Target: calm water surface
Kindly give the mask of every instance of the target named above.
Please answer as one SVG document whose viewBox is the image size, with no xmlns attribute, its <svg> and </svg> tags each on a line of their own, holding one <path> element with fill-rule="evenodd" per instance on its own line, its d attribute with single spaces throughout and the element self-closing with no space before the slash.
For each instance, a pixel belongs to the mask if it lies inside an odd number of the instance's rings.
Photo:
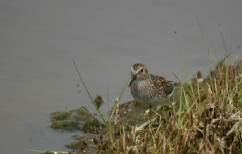
<svg viewBox="0 0 242 154">
<path fill-rule="evenodd" d="M 183 75 L 186 80 L 197 70 L 205 72 L 214 65 L 209 59 L 205 41 L 201 34 L 197 21 L 199 20 L 207 35 L 206 37 L 213 46 L 215 52 L 220 59 L 224 53 L 220 32 L 223 32 L 225 38 L 235 55 L 242 56 L 241 47 L 242 43 L 242 1 L 212 0 L 148 0 L 90 0 L 74 1 L 55 0 L 49 1 L 1 0 L 0 5 L 0 103 L 0 121 L 1 125 L 0 138 L 0 153 L 22 154 L 28 154 L 32 153 L 29 149 L 41 150 L 45 149 L 52 150 L 64 150 L 63 144 L 70 142 L 72 133 L 58 133 L 49 128 L 49 113 L 59 110 L 66 110 L 76 108 L 84 105 L 93 111 L 85 91 L 77 88 L 78 80 L 72 64 L 72 59 L 75 59 L 86 82 L 93 94 L 100 94 L 106 99 L 108 90 L 109 102 L 104 105 L 103 110 L 107 111 L 125 83 L 128 79 L 130 66 L 134 63 L 139 62 L 145 63 L 152 73 L 162 75 L 172 80 L 174 79 L 172 73 Z M 122 100 L 126 101 L 131 99 L 128 89 Z"/>
</svg>

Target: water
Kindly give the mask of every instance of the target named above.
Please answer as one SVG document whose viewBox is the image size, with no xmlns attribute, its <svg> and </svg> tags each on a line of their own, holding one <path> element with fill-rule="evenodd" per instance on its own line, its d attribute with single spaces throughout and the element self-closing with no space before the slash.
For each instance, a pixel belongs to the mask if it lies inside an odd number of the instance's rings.
<svg viewBox="0 0 242 154">
<path fill-rule="evenodd" d="M 242 1 L 213 0 L 215 1 L 205 0 L 201 1 L 195 0 L 124 0 L 120 1 L 110 0 L 68 1 L 61 0 L 41 1 L 11 0 L 13 1 L 1 0 L 0 5 L 0 97 L 0 120 L 1 124 L 0 139 L 0 153 L 23 154 L 33 153 L 29 149 L 41 150 L 45 149 L 52 150 L 65 150 L 63 145 L 71 141 L 72 133 L 59 133 L 50 129 L 49 113 L 59 110 L 66 110 L 76 108 L 83 105 L 94 111 L 84 90 L 77 91 L 78 79 L 72 64 L 72 58 L 76 61 L 87 84 L 92 93 L 101 95 L 106 99 L 108 90 L 109 102 L 102 108 L 105 112 L 112 104 L 113 100 L 117 97 L 128 78 L 130 68 L 133 63 L 140 62 L 145 63 L 152 73 L 162 75 L 172 80 L 175 79 L 172 73 L 183 75 L 185 79 L 189 78 L 194 71 L 201 70 L 206 73 L 213 65 L 208 57 L 206 38 L 210 42 L 219 58 L 224 55 L 224 49 L 221 39 L 221 32 L 235 55 L 242 56 L 241 48 L 242 36 L 242 19 Z M 201 34 L 198 22 L 200 22 L 207 35 L 204 39 Z M 122 101 L 126 101 L 132 99 L 127 89 Z"/>
</svg>

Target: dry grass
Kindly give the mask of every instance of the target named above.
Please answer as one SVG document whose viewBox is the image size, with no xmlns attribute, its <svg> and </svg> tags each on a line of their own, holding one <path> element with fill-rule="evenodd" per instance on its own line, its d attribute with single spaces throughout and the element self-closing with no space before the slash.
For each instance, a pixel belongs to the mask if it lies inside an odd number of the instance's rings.
<svg viewBox="0 0 242 154">
<path fill-rule="evenodd" d="M 242 153 L 242 94 L 242 61 L 235 66 L 224 65 L 224 60 L 218 62 L 214 70 L 205 78 L 200 78 L 201 74 L 199 71 L 197 74 L 198 78 L 194 78 L 190 83 L 181 83 L 181 87 L 171 100 L 168 101 L 169 106 L 161 108 L 160 110 L 151 110 L 151 113 L 143 114 L 147 108 L 134 102 L 130 102 L 120 105 L 118 102 L 121 96 L 117 100 L 108 120 L 103 117 L 99 118 L 103 121 L 104 127 L 101 131 L 96 131 L 100 134 L 88 134 L 80 137 L 76 137 L 76 142 L 67 146 L 75 152 L 79 154 L 84 153 L 99 153 L 103 154 L 110 153 L 124 154 L 139 153 L 164 153 L 168 154 L 199 153 L 205 154 L 230 153 Z"/>
<path fill-rule="evenodd" d="M 108 136 L 105 140 L 97 140 L 96 142 L 97 148 L 99 153 L 176 153 L 212 153 L 241 153 L 242 143 L 241 145 L 242 115 L 241 109 L 242 103 L 242 73 L 241 62 L 236 66 L 228 66 L 221 62 L 217 64 L 216 69 L 212 72 L 202 81 L 194 79 L 190 84 L 182 84 L 179 93 L 176 98 L 173 98 L 172 102 L 176 102 L 168 110 L 152 111 L 152 114 L 143 117 L 147 121 L 138 126 L 121 123 L 121 120 L 116 120 L 114 125 L 112 131 L 106 131 L 102 136 Z M 114 114 L 112 119 L 117 119 L 118 114 Z M 115 142 L 110 142 L 110 135 Z M 116 110 L 119 110 L 117 106 Z"/>
</svg>

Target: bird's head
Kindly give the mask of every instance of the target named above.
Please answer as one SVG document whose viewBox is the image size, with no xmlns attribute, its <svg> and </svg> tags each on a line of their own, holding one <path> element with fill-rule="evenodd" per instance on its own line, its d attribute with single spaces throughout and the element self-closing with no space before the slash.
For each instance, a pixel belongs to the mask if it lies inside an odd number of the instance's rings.
<svg viewBox="0 0 242 154">
<path fill-rule="evenodd" d="M 139 80 L 144 80 L 150 77 L 149 76 L 148 70 L 145 65 L 140 63 L 137 63 L 135 64 L 131 67 L 131 80 L 129 86 L 132 86 L 130 85 L 134 82 L 132 81 Z"/>
</svg>

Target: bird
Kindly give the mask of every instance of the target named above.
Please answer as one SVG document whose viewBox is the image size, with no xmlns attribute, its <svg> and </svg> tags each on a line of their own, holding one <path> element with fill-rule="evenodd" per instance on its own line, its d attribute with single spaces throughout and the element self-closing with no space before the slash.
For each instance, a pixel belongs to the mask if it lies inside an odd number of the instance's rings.
<svg viewBox="0 0 242 154">
<path fill-rule="evenodd" d="M 141 103 L 150 104 L 155 104 L 160 103 L 166 100 L 172 96 L 176 86 L 176 82 L 166 80 L 164 77 L 151 74 L 149 72 L 147 68 L 144 64 L 140 63 L 135 63 L 131 68 L 131 79 L 129 85 L 130 91 L 135 100 Z"/>
</svg>

